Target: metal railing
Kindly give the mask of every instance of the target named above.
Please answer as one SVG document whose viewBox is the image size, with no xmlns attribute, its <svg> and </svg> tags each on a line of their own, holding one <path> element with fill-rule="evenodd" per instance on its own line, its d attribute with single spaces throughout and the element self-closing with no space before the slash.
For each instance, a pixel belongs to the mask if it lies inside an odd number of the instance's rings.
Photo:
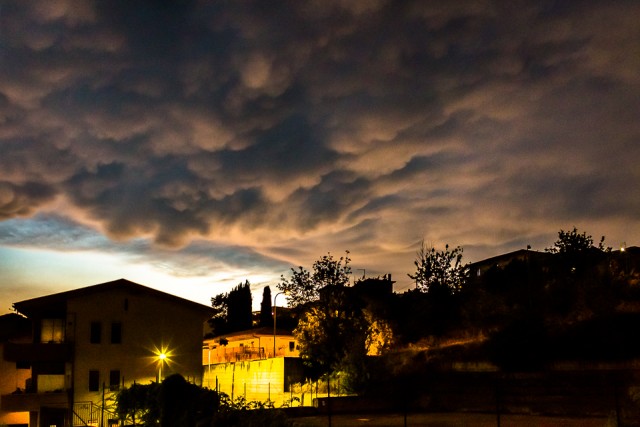
<svg viewBox="0 0 640 427">
<path fill-rule="evenodd" d="M 114 425 L 113 420 L 117 420 L 117 414 L 109 408 L 103 408 L 102 406 L 91 401 L 84 401 L 80 402 L 75 402 L 72 412 L 73 412 L 73 427 L 92 427 L 96 426 L 100 427 Z"/>
<path fill-rule="evenodd" d="M 98 425 L 99 413 L 96 409 L 97 405 L 90 401 L 85 402 L 78 402 L 74 403 L 73 410 L 73 419 L 72 426 L 93 426 Z"/>
<path fill-rule="evenodd" d="M 264 359 L 271 356 L 271 353 L 267 354 L 264 347 L 225 347 L 216 352 L 211 352 L 210 359 L 210 363 L 213 364 L 231 362 L 253 360 Z"/>
</svg>

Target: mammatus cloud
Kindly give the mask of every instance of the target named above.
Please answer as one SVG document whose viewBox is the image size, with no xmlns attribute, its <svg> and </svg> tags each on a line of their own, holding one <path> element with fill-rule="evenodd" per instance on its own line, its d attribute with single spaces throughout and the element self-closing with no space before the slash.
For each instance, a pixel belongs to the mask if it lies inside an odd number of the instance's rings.
<svg viewBox="0 0 640 427">
<path fill-rule="evenodd" d="M 0 181 L 0 220 L 11 218 L 18 216 L 26 216 L 32 214 L 41 206 L 52 200 L 55 195 L 55 190 L 47 185 L 36 182 L 26 182 L 18 184 L 4 181 Z"/>
<path fill-rule="evenodd" d="M 58 1 L 5 2 L 0 12 L 0 219 L 6 221 L 51 213 L 123 243 L 134 241 L 155 242 L 161 251 L 192 251 L 204 241 L 228 260 L 240 253 L 238 262 L 279 269 L 283 263 L 307 264 L 328 251 L 348 250 L 369 270 L 406 278 L 419 240 L 462 245 L 473 259 L 539 242 L 549 245 L 558 229 L 576 225 L 619 241 L 635 241 L 640 234 L 638 185 L 640 86 L 640 5 L 631 1 L 539 2 L 347 1 L 207 3 L 203 2 Z"/>
</svg>

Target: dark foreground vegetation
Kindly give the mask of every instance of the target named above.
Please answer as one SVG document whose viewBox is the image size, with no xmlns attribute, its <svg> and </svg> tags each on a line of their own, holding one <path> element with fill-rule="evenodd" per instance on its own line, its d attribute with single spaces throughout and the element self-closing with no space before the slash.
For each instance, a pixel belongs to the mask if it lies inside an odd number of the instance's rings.
<svg viewBox="0 0 640 427">
<path fill-rule="evenodd" d="M 462 247 L 446 248 L 442 251 L 422 246 L 416 256 L 414 273 L 408 275 L 416 282 L 416 288 L 403 293 L 379 292 L 391 278 L 364 279 L 349 286 L 349 253 L 339 259 L 324 255 L 309 272 L 301 267 L 278 285 L 278 290 L 288 293 L 290 306 L 298 324 L 294 332 L 301 345 L 301 354 L 308 367 L 310 376 L 320 376 L 340 372 L 351 391 L 360 394 L 369 392 L 378 374 L 388 379 L 404 368 L 425 369 L 431 361 L 488 363 L 503 372 L 529 372 L 550 369 L 567 362 L 581 362 L 594 366 L 600 363 L 628 363 L 640 358 L 640 249 L 635 247 L 614 251 L 604 245 L 604 237 L 596 244 L 590 235 L 575 229 L 559 232 L 557 241 L 543 252 L 522 250 L 474 264 L 462 263 Z M 397 359 L 413 353 L 421 355 L 420 363 L 400 363 Z"/>
<path fill-rule="evenodd" d="M 311 271 L 299 266 L 278 284 L 278 291 L 287 295 L 289 310 L 278 311 L 278 325 L 289 325 L 301 346 L 301 357 L 307 369 L 303 381 L 340 377 L 342 389 L 353 396 L 332 401 L 336 412 L 341 405 L 390 411 L 465 411 L 580 416 L 613 417 L 618 424 L 640 418 L 640 377 L 635 370 L 640 359 L 640 250 L 636 248 L 614 251 L 575 229 L 558 233 L 558 240 L 542 253 L 525 249 L 474 264 L 463 264 L 461 246 L 438 251 L 423 245 L 415 258 L 415 271 L 409 275 L 415 282 L 415 289 L 402 293 L 393 293 L 391 277 L 364 278 L 352 284 L 349 253 L 336 260 L 328 253 L 313 264 Z M 230 402 L 229 397 L 185 383 L 183 379 L 169 378 L 164 383 L 125 390 L 117 400 L 121 419 L 144 421 L 145 425 L 179 426 L 288 425 L 287 417 L 268 403 Z M 248 282 L 211 300 L 218 314 L 211 323 L 215 335 L 250 326 L 251 295 Z M 266 288 L 260 317 L 253 325 L 270 325 L 271 291 Z"/>
<path fill-rule="evenodd" d="M 282 427 L 291 425 L 284 413 L 273 408 L 269 403 L 247 402 L 241 398 L 232 401 L 226 394 L 203 388 L 188 382 L 180 375 L 173 375 L 166 378 L 162 383 L 136 384 L 119 392 L 116 398 L 115 409 L 118 418 L 123 424 L 150 427 L 229 427 L 233 426 L 262 427 Z"/>
</svg>

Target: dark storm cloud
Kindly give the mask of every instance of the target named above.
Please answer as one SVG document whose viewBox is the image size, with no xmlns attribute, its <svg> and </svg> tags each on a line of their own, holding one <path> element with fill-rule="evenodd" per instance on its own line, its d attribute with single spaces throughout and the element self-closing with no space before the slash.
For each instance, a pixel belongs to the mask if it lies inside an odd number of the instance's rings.
<svg viewBox="0 0 640 427">
<path fill-rule="evenodd" d="M 55 190 L 49 186 L 34 182 L 28 182 L 18 185 L 10 182 L 0 181 L 0 219 L 5 219 L 17 216 L 25 216 L 30 214 L 37 210 L 40 206 L 52 200 L 55 195 Z"/>
<path fill-rule="evenodd" d="M 95 171 L 82 170 L 68 180 L 65 186 L 74 203 L 90 211 L 94 217 L 103 219 L 109 232 L 116 237 L 126 237 L 153 233 L 158 241 L 169 244 L 174 243 L 174 236 L 179 236 L 193 229 L 205 234 L 208 226 L 198 216 L 202 197 L 197 185 L 197 179 L 178 161 L 171 159 L 156 159 L 154 163 L 135 166 L 119 163 L 112 163 L 98 166 Z"/>
<path fill-rule="evenodd" d="M 336 153 L 324 146 L 324 137 L 322 128 L 314 129 L 303 115 L 291 115 L 269 129 L 259 132 L 255 137 L 255 143 L 243 150 L 226 150 L 220 153 L 218 160 L 222 166 L 222 174 L 235 177 L 241 181 L 247 178 L 253 183 L 259 183 L 262 176 L 285 180 L 315 173 L 319 175 L 323 172 L 322 165 L 330 165 L 338 159 Z"/>
<path fill-rule="evenodd" d="M 576 221 L 598 232 L 629 240 L 640 234 L 640 225 L 634 217 L 640 199 L 638 163 L 640 46 L 639 5 L 632 1 L 557 2 L 553 1 L 308 1 L 304 2 L 102 1 L 6 1 L 0 10 L 0 180 L 0 214 L 4 220 L 50 210 L 119 239 L 148 239 L 167 246 L 187 246 L 202 238 L 235 248 L 251 248 L 298 263 L 328 251 L 361 250 L 374 262 L 385 262 L 385 254 L 408 254 L 413 243 L 421 240 L 470 246 L 483 256 L 530 239 L 537 242 Z"/>
</svg>

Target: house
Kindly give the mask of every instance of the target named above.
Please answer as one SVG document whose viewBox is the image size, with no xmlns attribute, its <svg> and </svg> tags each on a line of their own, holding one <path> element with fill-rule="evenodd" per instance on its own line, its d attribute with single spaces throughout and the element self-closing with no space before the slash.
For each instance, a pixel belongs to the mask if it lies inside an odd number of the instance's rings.
<svg viewBox="0 0 640 427">
<path fill-rule="evenodd" d="M 492 257 L 475 262 L 468 265 L 471 277 L 481 277 L 489 270 L 493 268 L 503 268 L 510 264 L 512 261 L 529 262 L 536 262 L 541 263 L 548 262 L 552 255 L 552 254 L 545 252 L 533 251 L 528 248 L 514 251 Z"/>
<path fill-rule="evenodd" d="M 297 342 L 288 330 L 263 327 L 228 334 L 204 340 L 202 348 L 202 362 L 204 369 L 203 386 L 225 393 L 233 398 L 243 396 L 247 401 L 272 402 L 277 406 L 281 406 L 287 398 L 287 393 L 291 391 L 291 385 L 303 381 L 303 370 Z"/>
<path fill-rule="evenodd" d="M 173 373 L 179 373 L 189 380 L 201 385 L 202 372 L 201 355 L 203 324 L 211 315 L 211 308 L 122 279 L 109 282 L 14 303 L 15 310 L 31 321 L 32 334 L 29 342 L 10 340 L 4 344 L 3 360 L 28 371 L 28 378 L 14 393 L 2 395 L 0 410 L 4 413 L 29 413 L 28 422 L 31 427 L 114 425 L 113 396 L 122 386 L 159 380 Z"/>
<path fill-rule="evenodd" d="M 30 377 L 30 370 L 24 366 L 18 365 L 14 362 L 6 361 L 2 356 L 7 342 L 29 342 L 31 335 L 31 324 L 28 319 L 15 313 L 12 313 L 0 316 L 0 408 L 2 404 L 2 395 L 7 395 L 21 392 L 20 387 L 23 387 Z M 28 425 L 29 419 L 29 412 L 4 412 L 0 410 L 0 426 L 24 426 Z"/>
</svg>

